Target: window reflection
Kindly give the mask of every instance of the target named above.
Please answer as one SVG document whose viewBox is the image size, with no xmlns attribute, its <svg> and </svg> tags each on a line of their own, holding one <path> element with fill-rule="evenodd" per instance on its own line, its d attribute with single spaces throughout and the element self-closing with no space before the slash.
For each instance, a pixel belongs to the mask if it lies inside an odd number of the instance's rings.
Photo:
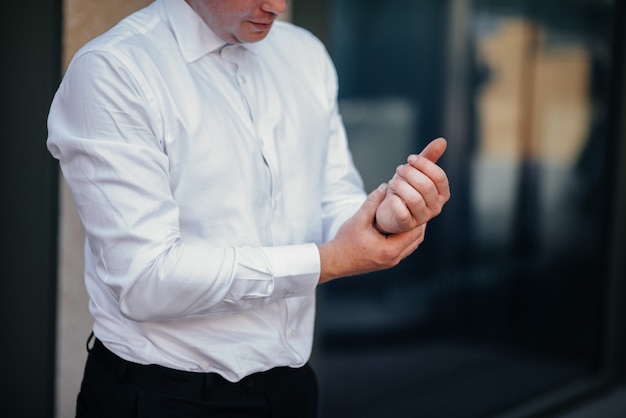
<svg viewBox="0 0 626 418">
<path fill-rule="evenodd" d="M 607 193 L 609 141 L 607 137 L 607 107 L 611 84 L 612 13 L 615 2 L 605 0 L 555 1 L 487 0 L 482 1 L 334 0 L 330 7 L 332 26 L 329 48 L 340 77 L 340 104 L 355 159 L 369 191 L 387 179 L 409 152 L 419 151 L 428 140 L 441 135 L 448 137 L 450 150 L 442 162 L 450 176 L 453 196 L 443 214 L 429 225 L 426 242 L 419 251 L 394 270 L 330 283 L 319 290 L 317 367 L 321 382 L 322 417 L 485 416 L 515 407 L 549 391 L 601 372 L 604 293 L 607 286 L 605 266 Z"/>
</svg>

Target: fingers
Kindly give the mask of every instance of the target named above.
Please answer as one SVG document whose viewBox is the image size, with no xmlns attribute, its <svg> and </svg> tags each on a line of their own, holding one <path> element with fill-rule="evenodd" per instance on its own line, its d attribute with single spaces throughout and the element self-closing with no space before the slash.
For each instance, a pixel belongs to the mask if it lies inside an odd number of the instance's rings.
<svg viewBox="0 0 626 418">
<path fill-rule="evenodd" d="M 433 194 L 429 195 L 425 195 L 425 197 L 432 196 L 437 196 L 438 200 L 440 197 L 444 202 L 448 200 L 450 195 L 449 182 L 448 178 L 444 170 L 436 164 L 429 160 L 421 156 L 413 156 L 409 158 L 409 164 L 406 166 L 401 175 L 412 185 L 416 187 L 419 192 L 426 192 L 429 188 L 434 186 Z M 409 169 L 410 165 L 414 170 Z M 424 175 L 428 179 L 424 180 Z"/>
<path fill-rule="evenodd" d="M 438 159 L 442 156 L 445 151 L 447 147 L 447 142 L 444 138 L 440 137 L 435 139 L 428 144 L 422 151 L 420 155 L 426 158 L 434 163 L 436 163 Z"/>
<path fill-rule="evenodd" d="M 390 182 L 390 190 L 401 197 L 405 202 L 407 206 L 412 207 L 422 204 L 427 208 L 432 203 L 436 202 L 440 193 L 439 188 L 431 177 L 424 172 L 407 165 L 399 167 L 395 176 Z"/>
<path fill-rule="evenodd" d="M 444 171 L 436 163 L 447 149 L 447 141 L 440 137 L 430 142 L 422 151 L 419 155 L 410 155 L 407 160 L 408 164 L 428 177 L 436 187 L 439 195 L 445 195 L 449 193 L 449 184 L 447 176 Z M 416 181 L 415 173 L 411 174 L 411 170 L 406 170 L 404 174 L 399 174 L 412 184 L 411 179 L 412 175 Z"/>
<path fill-rule="evenodd" d="M 420 157 L 417 161 L 409 165 L 400 166 L 397 170 L 396 174 L 389 184 L 389 190 L 400 197 L 404 202 L 413 215 L 420 223 L 428 220 L 439 213 L 443 205 L 449 198 L 450 194 L 447 176 L 443 170 L 430 161 Z"/>
<path fill-rule="evenodd" d="M 443 205 L 449 197 L 448 181 L 445 172 L 435 164 L 446 150 L 447 144 L 444 138 L 438 138 L 427 145 L 419 155 L 411 155 L 408 159 L 408 163 L 399 167 L 389 185 L 383 184 L 369 194 L 366 200 L 356 214 L 345 222 L 332 240 L 324 244 L 319 245 L 321 269 L 320 274 L 320 283 L 339 277 L 369 272 L 393 267 L 410 254 L 423 242 L 427 221 L 440 212 Z M 379 217 L 382 223 L 384 233 L 375 226 Z"/>
<path fill-rule="evenodd" d="M 435 163 L 445 152 L 447 145 L 446 139 L 438 138 L 429 143 L 419 155 L 409 155 L 407 164 L 397 167 L 396 173 L 389 183 L 389 193 L 393 193 L 403 200 L 414 219 L 415 223 L 419 225 L 428 221 L 440 213 L 445 203 L 450 198 L 449 182 L 445 171 Z"/>
</svg>

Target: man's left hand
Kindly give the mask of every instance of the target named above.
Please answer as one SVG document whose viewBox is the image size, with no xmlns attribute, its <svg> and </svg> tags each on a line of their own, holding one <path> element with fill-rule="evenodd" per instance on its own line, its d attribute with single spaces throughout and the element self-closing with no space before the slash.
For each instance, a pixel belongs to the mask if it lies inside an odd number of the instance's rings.
<svg viewBox="0 0 626 418">
<path fill-rule="evenodd" d="M 450 198 L 450 192 L 448 179 L 444 170 L 436 164 L 447 148 L 447 141 L 442 138 L 437 138 L 429 143 L 419 155 L 415 154 L 409 156 L 406 164 L 399 166 L 390 182 L 385 200 L 381 204 L 376 213 L 376 227 L 382 232 L 388 234 L 406 232 L 426 223 L 441 212 L 444 205 Z"/>
</svg>

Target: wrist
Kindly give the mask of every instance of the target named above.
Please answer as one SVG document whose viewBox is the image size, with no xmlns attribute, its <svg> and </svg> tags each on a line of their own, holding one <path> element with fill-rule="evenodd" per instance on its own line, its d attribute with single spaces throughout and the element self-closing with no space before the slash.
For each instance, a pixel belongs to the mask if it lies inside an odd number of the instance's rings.
<svg viewBox="0 0 626 418">
<path fill-rule="evenodd" d="M 318 245 L 319 256 L 320 260 L 320 276 L 318 282 L 320 284 L 334 279 L 340 277 L 340 275 L 337 271 L 337 263 L 336 263 L 334 251 L 332 250 L 330 242 Z"/>
</svg>

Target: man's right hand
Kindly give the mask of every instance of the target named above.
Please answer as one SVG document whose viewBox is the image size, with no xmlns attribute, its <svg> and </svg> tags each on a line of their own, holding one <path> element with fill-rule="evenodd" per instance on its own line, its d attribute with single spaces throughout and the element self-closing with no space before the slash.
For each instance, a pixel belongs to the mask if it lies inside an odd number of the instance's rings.
<svg viewBox="0 0 626 418">
<path fill-rule="evenodd" d="M 349 276 L 387 269 L 395 266 L 402 260 L 413 252 L 423 242 L 426 224 L 422 225 L 407 232 L 390 235 L 383 235 L 374 225 L 376 210 L 384 199 L 387 191 L 387 185 L 383 184 L 369 195 L 361 207 L 340 229 L 334 239 L 319 246 L 321 265 L 320 283 L 332 280 L 336 278 Z"/>
</svg>

